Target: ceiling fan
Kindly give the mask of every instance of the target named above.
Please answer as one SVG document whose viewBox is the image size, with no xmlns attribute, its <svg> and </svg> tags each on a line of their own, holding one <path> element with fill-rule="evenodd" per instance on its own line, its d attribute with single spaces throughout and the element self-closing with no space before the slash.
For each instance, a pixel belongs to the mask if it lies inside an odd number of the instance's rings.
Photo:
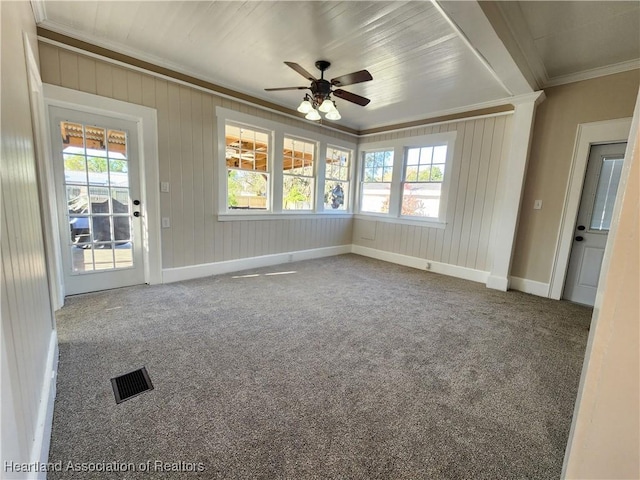
<svg viewBox="0 0 640 480">
<path fill-rule="evenodd" d="M 318 121 L 321 117 L 318 111 L 325 113 L 328 120 L 339 120 L 341 117 L 336 107 L 335 102 L 331 99 L 331 95 L 361 106 L 366 106 L 371 100 L 361 96 L 335 87 L 340 87 L 369 81 L 373 79 L 370 73 L 365 69 L 328 80 L 324 79 L 324 72 L 331 66 L 330 62 L 323 60 L 317 60 L 314 65 L 321 71 L 321 78 L 317 79 L 297 63 L 291 62 L 283 62 L 311 82 L 310 86 L 272 88 L 265 88 L 266 91 L 301 90 L 310 90 L 312 95 L 306 94 L 297 110 L 306 114 L 305 118 Z"/>
</svg>

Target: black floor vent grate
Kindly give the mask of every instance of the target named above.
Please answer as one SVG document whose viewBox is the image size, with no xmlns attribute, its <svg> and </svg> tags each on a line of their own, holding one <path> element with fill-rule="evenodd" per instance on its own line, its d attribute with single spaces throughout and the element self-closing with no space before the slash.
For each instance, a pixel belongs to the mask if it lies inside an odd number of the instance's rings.
<svg viewBox="0 0 640 480">
<path fill-rule="evenodd" d="M 111 379 L 112 386 L 117 404 L 122 403 L 122 402 L 154 388 L 145 367 L 140 369 Z"/>
</svg>

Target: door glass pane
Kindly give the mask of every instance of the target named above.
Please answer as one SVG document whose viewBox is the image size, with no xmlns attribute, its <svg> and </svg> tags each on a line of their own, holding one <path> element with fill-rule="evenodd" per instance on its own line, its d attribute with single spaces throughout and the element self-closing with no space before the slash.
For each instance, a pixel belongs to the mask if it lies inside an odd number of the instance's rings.
<svg viewBox="0 0 640 480">
<path fill-rule="evenodd" d="M 615 200 L 624 160 L 623 158 L 609 158 L 605 157 L 602 162 L 601 169 L 595 196 L 590 225 L 590 230 L 604 231 L 608 231 L 610 227 Z"/>
<path fill-rule="evenodd" d="M 131 223 L 131 205 L 128 174 L 129 168 L 127 153 L 127 132 L 69 122 L 61 122 L 60 126 L 63 143 L 62 155 L 65 175 L 65 188 L 67 199 L 67 218 L 69 226 L 69 235 L 68 242 L 71 253 L 71 271 L 77 273 L 133 267 L 133 243 Z"/>
<path fill-rule="evenodd" d="M 85 246 L 72 246 L 71 248 L 72 270 L 74 273 L 78 273 L 90 271 L 94 271 L 93 262 L 93 252 L 89 244 L 88 248 Z"/>
</svg>

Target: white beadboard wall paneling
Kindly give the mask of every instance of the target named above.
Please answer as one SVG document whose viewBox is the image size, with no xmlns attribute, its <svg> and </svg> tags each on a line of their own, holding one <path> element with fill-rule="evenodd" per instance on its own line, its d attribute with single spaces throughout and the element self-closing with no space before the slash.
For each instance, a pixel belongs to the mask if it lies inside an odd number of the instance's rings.
<svg viewBox="0 0 640 480">
<path fill-rule="evenodd" d="M 0 93 L 2 100 L 0 109 L 1 129 L 1 155 L 0 186 L 2 211 L 1 218 L 0 254 L 1 272 L 1 313 L 2 319 L 0 351 L 2 366 L 2 429 L 0 461 L 4 470 L 5 462 L 26 463 L 41 459 L 45 455 L 44 432 L 49 404 L 46 392 L 50 391 L 51 373 L 49 359 L 53 359 L 52 340 L 55 336 L 53 314 L 49 292 L 39 197 L 29 92 L 23 34 L 28 36 L 31 48 L 36 49 L 35 25 L 30 4 L 25 2 L 2 2 L 0 15 L 2 32 Z"/>
<path fill-rule="evenodd" d="M 160 181 L 170 182 L 170 192 L 160 194 L 161 217 L 170 217 L 171 227 L 162 229 L 162 267 L 167 269 L 255 256 L 347 244 L 351 244 L 352 218 L 334 219 L 330 218 L 251 221 L 247 220 L 218 222 L 215 216 L 217 192 L 216 165 L 217 146 L 215 108 L 219 106 L 327 136 L 343 142 L 353 143 L 353 136 L 255 107 L 133 69 L 129 69 L 45 42 L 39 42 L 43 82 L 72 88 L 157 109 L 159 143 L 158 148 Z M 248 222 L 255 222 L 251 227 Z"/>
<path fill-rule="evenodd" d="M 491 265 L 491 257 L 489 249 L 496 194 L 497 179 L 501 168 L 506 160 L 504 153 L 509 137 L 505 133 L 511 124 L 511 113 L 417 128 L 409 131 L 395 132 L 368 137 L 360 143 L 359 148 L 366 148 L 367 143 L 390 141 L 441 132 L 457 131 L 452 168 L 447 172 L 451 179 L 447 209 L 447 224 L 444 229 L 425 226 L 403 225 L 401 221 L 394 223 L 360 215 L 354 220 L 354 245 L 414 258 L 428 259 L 441 264 L 453 265 L 476 271 L 488 272 Z"/>
</svg>

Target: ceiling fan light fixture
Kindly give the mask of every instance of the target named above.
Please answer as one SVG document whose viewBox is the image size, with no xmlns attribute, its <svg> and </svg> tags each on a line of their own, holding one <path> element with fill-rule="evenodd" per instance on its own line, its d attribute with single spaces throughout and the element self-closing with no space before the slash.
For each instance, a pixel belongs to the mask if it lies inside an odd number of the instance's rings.
<svg viewBox="0 0 640 480">
<path fill-rule="evenodd" d="M 336 108 L 335 107 L 335 106 L 331 100 L 327 96 L 317 110 L 321 111 L 320 112 L 326 113 L 331 111 Z"/>
<path fill-rule="evenodd" d="M 314 109 L 311 103 L 305 98 L 298 107 L 296 111 L 306 114 L 307 114 Z"/>
<path fill-rule="evenodd" d="M 341 119 L 341 116 L 337 109 L 334 106 L 333 110 L 329 111 L 325 116 L 326 119 L 335 121 Z"/>
<path fill-rule="evenodd" d="M 306 119 L 314 121 L 320 120 L 321 118 L 320 114 L 314 109 L 311 109 L 305 116 Z"/>
</svg>

